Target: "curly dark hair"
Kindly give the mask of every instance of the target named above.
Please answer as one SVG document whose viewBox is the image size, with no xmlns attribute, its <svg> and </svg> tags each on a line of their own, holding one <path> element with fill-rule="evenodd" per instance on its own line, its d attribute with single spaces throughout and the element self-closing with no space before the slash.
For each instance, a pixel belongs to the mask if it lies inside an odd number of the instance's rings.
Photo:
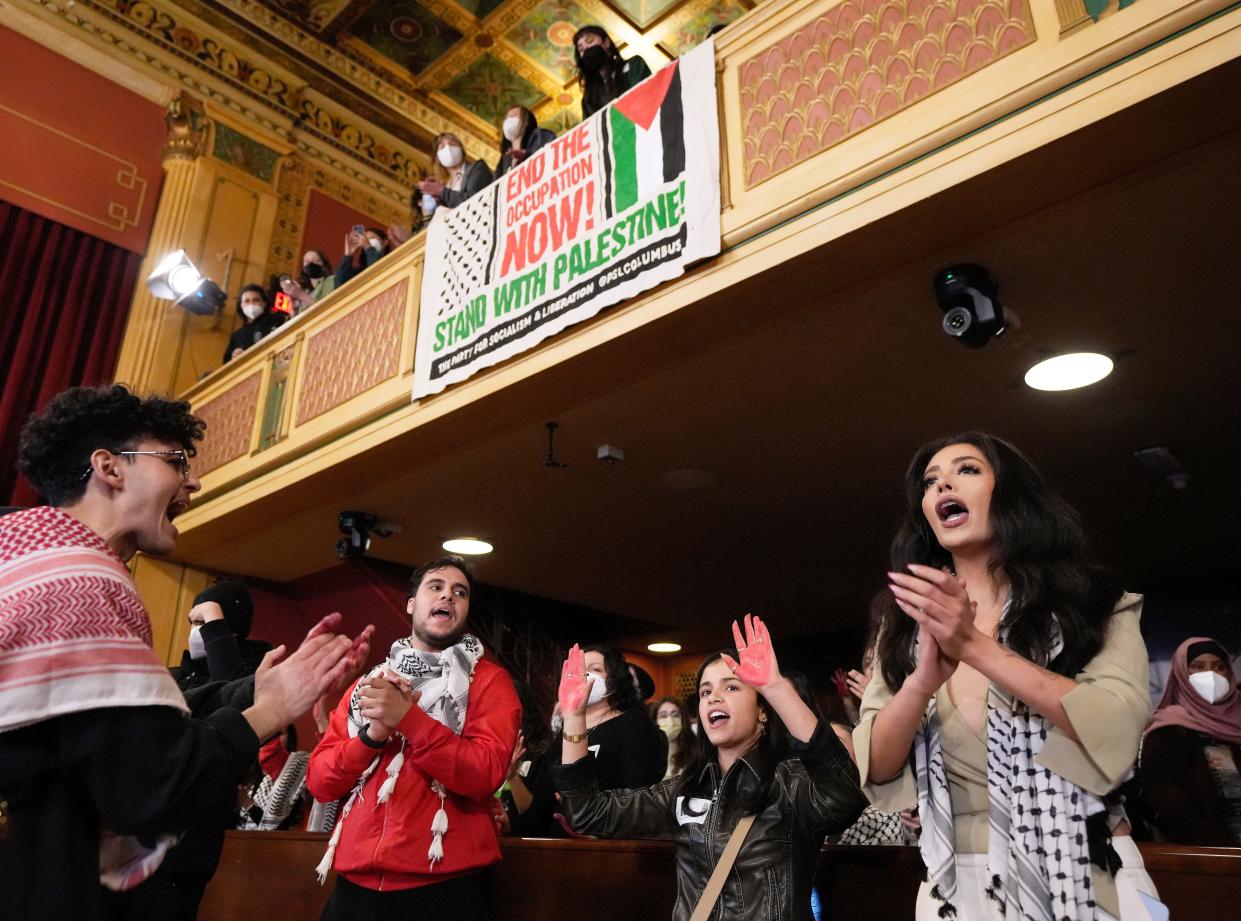
<svg viewBox="0 0 1241 921">
<path fill-rule="evenodd" d="M 969 444 L 979 449 L 994 471 L 995 483 L 990 505 L 991 537 L 990 571 L 1002 570 L 1009 582 L 1012 602 L 1003 622 L 1009 648 L 1063 676 L 1074 676 L 1101 648 L 1106 627 L 1123 589 L 1115 573 L 1087 560 L 1085 533 L 1076 512 L 1052 491 L 1031 461 L 1010 443 L 987 433 L 975 431 L 940 438 L 917 450 L 905 475 L 907 514 L 891 545 L 889 568 L 902 573 L 910 562 L 938 568 L 951 566 L 952 557 L 938 542 L 921 508 L 926 466 L 937 452 L 952 444 Z M 916 624 L 897 607 L 889 592 L 880 592 L 877 661 L 888 687 L 898 689 L 915 667 L 913 648 Z M 1054 616 L 1060 628 L 1064 648 L 1051 659 L 1049 624 Z"/>
<path fill-rule="evenodd" d="M 188 402 L 170 400 L 155 396 L 140 398 L 120 383 L 108 386 L 71 388 L 55 396 L 42 411 L 28 419 L 20 436 L 17 465 L 48 503 L 61 507 L 81 498 L 88 486 L 82 475 L 89 468 L 91 454 L 101 448 L 114 453 L 132 449 L 145 438 L 180 444 L 192 458 L 196 453 L 195 443 L 204 437 L 205 422 L 192 414 Z"/>
</svg>

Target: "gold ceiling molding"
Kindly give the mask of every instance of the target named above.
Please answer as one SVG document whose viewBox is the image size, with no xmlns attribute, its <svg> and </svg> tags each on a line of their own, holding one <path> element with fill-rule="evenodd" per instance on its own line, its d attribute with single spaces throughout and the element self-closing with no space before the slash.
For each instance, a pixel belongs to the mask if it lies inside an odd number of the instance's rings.
<svg viewBox="0 0 1241 921">
<path fill-rule="evenodd" d="M 213 0 L 218 6 L 230 10 L 254 25 L 284 42 L 322 67 L 363 90 L 375 99 L 387 105 L 390 110 L 424 128 L 432 136 L 449 131 L 461 132 L 460 126 L 440 110 L 413 95 L 414 87 L 408 84 L 408 92 L 395 82 L 406 83 L 388 69 L 372 62 L 368 55 L 364 61 L 354 54 L 347 54 L 278 14 L 257 0 Z M 469 153 L 476 157 L 493 146 L 493 138 L 466 133 L 461 136 Z"/>
<path fill-rule="evenodd" d="M 165 117 L 167 132 L 163 156 L 163 160 L 196 160 L 202 155 L 206 147 L 206 118 L 202 103 L 186 92 L 182 90 L 167 107 Z"/>
</svg>

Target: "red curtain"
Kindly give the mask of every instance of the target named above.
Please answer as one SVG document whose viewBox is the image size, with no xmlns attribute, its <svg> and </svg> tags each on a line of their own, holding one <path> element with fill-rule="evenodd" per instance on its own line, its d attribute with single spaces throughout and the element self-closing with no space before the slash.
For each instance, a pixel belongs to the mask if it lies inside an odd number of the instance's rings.
<svg viewBox="0 0 1241 921">
<path fill-rule="evenodd" d="M 36 505 L 37 493 L 15 469 L 18 439 L 24 419 L 60 391 L 71 386 L 104 384 L 111 381 L 142 256 L 0 200 L 0 505 Z"/>
</svg>

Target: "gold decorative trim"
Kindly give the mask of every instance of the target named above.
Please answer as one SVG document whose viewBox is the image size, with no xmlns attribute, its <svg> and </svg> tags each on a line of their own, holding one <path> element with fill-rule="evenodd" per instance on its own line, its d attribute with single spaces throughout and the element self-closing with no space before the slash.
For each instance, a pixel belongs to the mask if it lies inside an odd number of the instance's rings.
<svg viewBox="0 0 1241 921">
<path fill-rule="evenodd" d="M 119 165 L 114 180 L 119 188 L 138 191 L 137 205 L 132 207 L 121 202 L 109 201 L 106 207 L 106 214 L 111 221 L 79 210 L 65 203 L 0 178 L 0 185 L 12 189 L 88 221 L 116 231 L 123 231 L 137 226 L 137 219 L 143 210 L 148 184 L 141 175 L 139 166 L 95 145 L 91 144 L 6 105 L 0 104 L 0 109 L 19 119 L 101 156 Z"/>
<path fill-rule="evenodd" d="M 256 371 L 217 397 L 195 408 L 195 414 L 207 423 L 206 434 L 193 464 L 195 474 L 200 477 L 249 452 L 259 403 L 261 371 Z"/>
</svg>

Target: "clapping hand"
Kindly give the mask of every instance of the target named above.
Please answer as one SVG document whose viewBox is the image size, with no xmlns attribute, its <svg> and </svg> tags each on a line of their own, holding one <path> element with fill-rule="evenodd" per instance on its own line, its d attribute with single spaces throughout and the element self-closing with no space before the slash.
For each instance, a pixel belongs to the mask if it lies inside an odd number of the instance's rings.
<svg viewBox="0 0 1241 921">
<path fill-rule="evenodd" d="M 909 564 L 909 573 L 889 572 L 889 586 L 897 605 L 933 637 L 940 650 L 948 657 L 958 661 L 966 657 L 968 647 L 982 635 L 974 623 L 976 605 L 970 599 L 964 582 L 949 572 L 929 566 Z"/>
<path fill-rule="evenodd" d="M 578 644 L 573 645 L 562 667 L 562 673 L 558 691 L 558 702 L 562 712 L 567 718 L 570 714 L 581 715 L 585 713 L 591 685 L 598 678 L 586 672 L 584 653 Z"/>
<path fill-rule="evenodd" d="M 744 638 L 738 624 L 734 621 L 732 631 L 740 662 L 734 660 L 726 654 L 721 657 L 738 678 L 760 692 L 778 683 L 781 678 L 770 636 L 761 618 L 746 614 L 744 621 L 745 629 Z"/>
</svg>

